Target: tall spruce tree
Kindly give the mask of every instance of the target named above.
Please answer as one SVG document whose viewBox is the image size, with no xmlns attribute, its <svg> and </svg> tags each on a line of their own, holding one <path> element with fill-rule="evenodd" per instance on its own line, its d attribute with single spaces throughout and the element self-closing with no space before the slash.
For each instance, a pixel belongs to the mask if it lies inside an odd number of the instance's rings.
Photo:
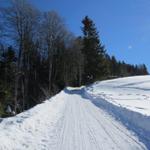
<svg viewBox="0 0 150 150">
<path fill-rule="evenodd" d="M 98 79 L 99 79 L 104 76 L 105 72 L 104 58 L 105 54 L 104 46 L 101 44 L 98 33 L 96 29 L 95 25 L 91 19 L 87 16 L 82 20 L 83 26 L 82 30 L 83 32 L 83 45 L 82 52 L 84 56 L 84 74 L 83 79 L 85 84 L 88 83 L 90 83 Z"/>
</svg>

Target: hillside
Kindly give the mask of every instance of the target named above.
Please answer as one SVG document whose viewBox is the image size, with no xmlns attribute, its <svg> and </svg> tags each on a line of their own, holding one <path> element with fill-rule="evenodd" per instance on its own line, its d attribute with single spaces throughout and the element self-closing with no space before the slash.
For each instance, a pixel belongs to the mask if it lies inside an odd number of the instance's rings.
<svg viewBox="0 0 150 150">
<path fill-rule="evenodd" d="M 0 150 L 23 150 L 27 149 L 32 150 L 36 149 L 41 150 L 114 150 L 145 150 L 150 148 L 149 141 L 149 129 L 148 124 L 150 124 L 150 99 L 149 101 L 150 94 L 148 93 L 150 88 L 150 76 L 140 76 L 142 77 L 123 78 L 101 82 L 97 82 L 89 87 L 73 88 L 67 88 L 55 96 L 41 104 L 38 105 L 33 108 L 14 117 L 3 119 L 0 124 Z"/>
</svg>

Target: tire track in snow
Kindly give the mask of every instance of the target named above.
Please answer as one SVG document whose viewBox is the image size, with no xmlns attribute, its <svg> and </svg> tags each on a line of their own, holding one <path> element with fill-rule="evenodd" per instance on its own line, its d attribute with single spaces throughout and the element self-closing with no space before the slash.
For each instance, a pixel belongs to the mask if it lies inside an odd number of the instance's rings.
<svg viewBox="0 0 150 150">
<path fill-rule="evenodd" d="M 126 132 L 125 132 L 118 126 L 114 123 L 112 122 L 114 121 L 109 122 L 111 121 L 104 119 L 106 120 L 102 120 L 106 122 L 104 124 L 104 122 L 102 123 L 100 119 L 101 117 L 98 118 L 97 115 L 96 117 L 92 110 L 90 110 L 87 103 L 83 103 L 86 105 L 87 111 L 89 111 L 89 113 L 100 125 L 104 130 L 109 137 L 111 138 L 114 143 L 115 144 L 116 144 L 119 149 L 123 149 L 121 148 L 120 148 L 116 141 L 113 139 L 113 135 L 116 133 L 112 132 L 115 130 L 111 130 L 107 131 L 108 129 L 109 128 L 105 129 L 107 128 L 103 125 L 106 124 L 110 124 L 110 122 L 113 126 L 115 128 L 120 131 L 117 132 L 122 132 L 122 134 L 118 134 L 118 136 L 122 139 L 123 139 L 128 143 L 130 144 L 129 140 L 131 140 L 136 143 L 142 148 L 145 149 L 143 145 L 137 142 L 137 140 L 136 140 L 130 135 Z M 98 109 L 99 113 L 107 113 L 103 111 L 104 110 L 99 109 L 99 111 Z M 137 149 L 139 149 L 138 147 Z"/>
<path fill-rule="evenodd" d="M 89 107 L 85 102 L 84 105 L 86 105 L 86 110 L 89 115 L 91 115 L 91 117 L 97 121 L 100 126 L 100 128 L 102 128 L 105 132 L 108 137 L 110 137 L 110 138 L 115 145 L 116 145 L 119 150 L 121 150 L 121 149 L 117 143 L 115 141 L 109 132 L 105 129 L 104 125 L 101 125 L 103 124 L 99 121 L 101 120 L 98 120 L 96 116 L 92 114 L 94 113 L 90 111 L 88 107 Z"/>
<path fill-rule="evenodd" d="M 59 138 L 57 143 L 56 150 L 105 150 L 109 149 L 109 150 L 113 149 L 118 150 L 142 150 L 146 149 L 138 140 L 134 135 L 129 132 L 123 125 L 119 123 L 111 116 L 99 108 L 96 107 L 93 103 L 88 100 L 81 97 L 81 95 L 75 93 L 73 94 L 65 94 L 65 99 L 67 99 L 66 105 L 64 110 L 63 115 L 61 122 L 62 126 L 58 127 L 60 132 L 58 135 Z"/>
</svg>

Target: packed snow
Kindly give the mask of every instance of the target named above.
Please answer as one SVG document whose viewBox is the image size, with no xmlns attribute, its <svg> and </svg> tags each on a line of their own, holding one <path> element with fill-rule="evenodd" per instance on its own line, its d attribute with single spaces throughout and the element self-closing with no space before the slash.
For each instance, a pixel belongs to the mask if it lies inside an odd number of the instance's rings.
<svg viewBox="0 0 150 150">
<path fill-rule="evenodd" d="M 98 82 L 88 87 L 74 88 L 67 88 L 55 96 L 41 104 L 38 105 L 33 108 L 14 117 L 3 119 L 0 124 L 0 150 L 48 150 L 146 150 L 150 149 L 148 141 L 141 139 L 138 133 L 138 130 L 133 130 L 135 126 L 128 122 L 128 125 L 122 120 L 129 121 L 127 114 L 124 114 L 124 118 L 121 110 L 135 114 L 129 117 L 134 119 L 138 113 L 142 116 L 146 117 L 144 121 L 150 117 L 148 103 L 149 99 L 142 99 L 148 90 L 148 83 L 146 82 L 150 77 L 147 77 L 139 77 L 120 79 L 102 82 Z M 140 126 L 137 126 L 146 137 L 146 132 L 150 126 L 150 123 L 145 130 L 141 130 Z M 144 108 L 144 110 L 136 108 L 138 104 L 136 102 L 141 103 L 140 107 Z M 128 101 L 132 101 L 136 100 L 135 104 L 130 102 L 127 104 Z M 125 86 L 126 87 L 122 90 L 121 86 Z M 139 95 L 135 94 L 137 90 Z M 143 104 L 146 100 L 147 104 Z M 132 94 L 136 95 L 135 98 Z M 116 111 L 113 111 L 115 107 Z M 123 100 L 124 102 L 119 102 Z"/>
</svg>

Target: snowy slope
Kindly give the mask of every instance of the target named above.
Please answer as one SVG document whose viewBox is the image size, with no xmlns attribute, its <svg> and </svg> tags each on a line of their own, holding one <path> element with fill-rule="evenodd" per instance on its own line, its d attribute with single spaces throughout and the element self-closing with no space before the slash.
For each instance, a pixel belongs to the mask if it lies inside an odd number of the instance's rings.
<svg viewBox="0 0 150 150">
<path fill-rule="evenodd" d="M 149 116 L 150 116 L 150 76 L 136 76 L 138 77 L 133 77 L 123 78 L 111 80 L 100 82 L 98 82 L 94 84 L 89 88 L 89 92 L 92 92 L 92 94 L 96 95 L 100 95 L 103 98 L 107 100 L 115 105 L 124 107 L 130 110 L 135 111 L 144 115 Z"/>
<path fill-rule="evenodd" d="M 122 122 L 128 129 L 133 130 L 140 139 L 140 140 L 146 144 L 149 149 L 150 149 L 150 76 L 134 76 L 136 77 L 121 78 L 117 79 L 98 82 L 90 86 L 85 89 L 86 96 L 90 98 L 95 104 L 108 112 L 112 115 L 118 120 Z"/>
<path fill-rule="evenodd" d="M 41 150 L 48 149 L 53 146 L 53 143 L 55 143 L 55 139 L 57 139 L 57 134 L 53 134 L 56 132 L 57 128 L 55 128 L 55 127 L 62 116 L 62 112 L 64 108 L 65 104 L 65 102 L 63 92 L 61 92 L 61 93 L 54 97 L 49 100 L 46 101 L 42 104 L 38 105 L 30 110 L 20 114 L 15 117 L 4 119 L 3 120 L 0 124 L 0 150 Z"/>
<path fill-rule="evenodd" d="M 0 124 L 0 150 L 58 150 L 143 150 L 147 149 L 143 143 L 139 141 L 138 137 L 131 131 L 130 131 L 120 122 L 110 115 L 104 110 L 96 106 L 90 99 L 86 98 L 85 92 L 83 88 L 77 89 L 68 88 L 63 91 L 54 97 L 50 99 L 28 111 L 20 114 L 15 117 L 4 119 Z"/>
</svg>

